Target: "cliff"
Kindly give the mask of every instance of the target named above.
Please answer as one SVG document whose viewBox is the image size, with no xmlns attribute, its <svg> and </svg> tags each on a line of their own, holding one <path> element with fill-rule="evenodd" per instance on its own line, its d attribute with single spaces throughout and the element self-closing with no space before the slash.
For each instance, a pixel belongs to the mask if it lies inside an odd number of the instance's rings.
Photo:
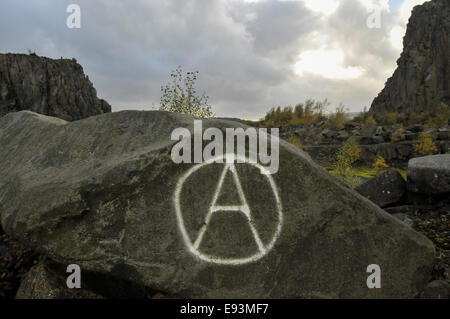
<svg viewBox="0 0 450 319">
<path fill-rule="evenodd" d="M 89 79 L 84 73 L 81 65 L 74 59 L 54 59 L 39 57 L 34 54 L 27 55 L 23 54 L 0 54 L 0 117 L 8 113 L 24 110 L 29 110 L 46 115 L 56 117 L 70 121 L 82 119 L 91 116 L 111 112 L 111 107 L 106 101 L 97 98 L 97 93 Z"/>
<path fill-rule="evenodd" d="M 388 111 L 407 112 L 411 111 L 420 112 L 425 112 L 440 102 L 450 106 L 449 75 L 450 68 L 449 61 L 450 0 L 432 0 L 414 8 L 407 27 L 407 31 L 403 41 L 403 51 L 397 62 L 398 66 L 392 77 L 388 79 L 384 89 L 374 100 L 371 107 L 371 112 L 381 112 Z"/>
</svg>

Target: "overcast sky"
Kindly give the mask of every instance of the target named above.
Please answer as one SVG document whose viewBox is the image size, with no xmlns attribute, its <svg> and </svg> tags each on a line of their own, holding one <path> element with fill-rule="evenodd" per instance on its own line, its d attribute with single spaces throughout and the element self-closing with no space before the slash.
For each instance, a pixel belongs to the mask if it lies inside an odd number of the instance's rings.
<svg viewBox="0 0 450 319">
<path fill-rule="evenodd" d="M 181 65 L 185 71 L 198 70 L 200 74 L 197 87 L 208 94 L 216 115 L 254 119 L 262 117 L 269 108 L 279 105 L 293 105 L 308 98 L 327 99 L 335 106 L 342 102 L 352 111 L 359 111 L 365 106 L 369 106 L 395 68 L 402 46 L 402 39 L 412 6 L 426 2 L 421 0 L 191 0 L 33 0 L 2 0 L 0 14 L 0 52 L 25 52 L 29 49 L 42 56 L 76 58 L 97 89 L 99 97 L 106 99 L 116 111 L 126 109 L 151 109 L 158 106 L 161 85 L 168 81 L 170 71 Z M 81 29 L 68 29 L 66 8 L 71 2 L 81 6 Z M 368 10 L 374 6 L 381 9 L 381 28 L 368 28 L 366 21 L 373 12 Z"/>
</svg>

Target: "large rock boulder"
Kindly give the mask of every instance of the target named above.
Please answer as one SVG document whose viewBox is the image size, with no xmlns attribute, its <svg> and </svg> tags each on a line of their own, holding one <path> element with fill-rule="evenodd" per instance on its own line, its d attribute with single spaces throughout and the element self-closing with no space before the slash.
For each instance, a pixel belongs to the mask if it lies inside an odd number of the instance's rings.
<svg viewBox="0 0 450 319">
<path fill-rule="evenodd" d="M 111 112 L 111 106 L 105 101 L 97 98 L 97 93 L 89 79 L 85 75 L 82 68 L 75 60 L 61 59 L 55 60 L 34 55 L 16 54 L 0 54 L 0 117 L 8 113 L 24 110 L 29 110 L 46 115 L 58 117 L 70 121 L 78 120 L 87 117 L 104 113 Z"/>
<path fill-rule="evenodd" d="M 381 207 L 386 207 L 390 205 L 394 204 L 400 201 L 406 192 L 406 183 L 402 176 L 396 169 L 392 168 L 370 180 L 358 186 L 355 190 L 362 195 Z"/>
<path fill-rule="evenodd" d="M 374 100 L 371 107 L 370 112 L 382 112 L 389 111 L 406 112 L 410 111 L 421 112 L 429 111 L 439 103 L 444 103 L 445 107 L 450 107 L 450 93 L 448 77 L 450 70 L 449 50 L 450 14 L 450 0 L 432 0 L 414 8 L 408 24 L 406 34 L 403 40 L 403 51 L 397 62 L 398 66 L 392 77 L 388 79 L 384 88 Z"/>
<path fill-rule="evenodd" d="M 131 111 L 105 114 L 74 122 L 69 122 L 25 111 L 6 115 L 0 119 L 0 218 L 5 232 L 33 247 L 61 265 L 78 264 L 83 270 L 137 283 L 167 294 L 195 298 L 411 298 L 418 295 L 428 279 L 434 259 L 434 246 L 430 241 L 349 188 L 315 164 L 305 153 L 285 142 L 280 142 L 280 161 L 278 173 L 271 175 L 262 175 L 258 165 L 246 163 L 228 166 L 224 164 L 174 164 L 170 155 L 175 142 L 169 139 L 173 130 L 181 126 L 193 132 L 193 117 L 173 113 Z M 375 263 L 381 267 L 381 289 L 367 288 L 367 267 Z M 214 127 L 221 129 L 245 126 L 235 122 L 211 119 L 203 121 L 203 128 Z"/>
<path fill-rule="evenodd" d="M 434 155 L 411 159 L 408 164 L 408 181 L 407 185 L 410 192 L 435 196 L 450 193 L 450 154 L 443 154 L 439 155 Z"/>
</svg>

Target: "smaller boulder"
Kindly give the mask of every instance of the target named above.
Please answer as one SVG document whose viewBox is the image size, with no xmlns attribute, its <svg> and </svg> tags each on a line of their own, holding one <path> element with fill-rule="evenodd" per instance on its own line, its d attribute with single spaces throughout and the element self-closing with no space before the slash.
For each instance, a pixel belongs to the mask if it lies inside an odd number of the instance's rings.
<svg viewBox="0 0 450 319">
<path fill-rule="evenodd" d="M 382 137 L 384 136 L 378 135 L 374 135 L 372 138 L 372 144 L 380 144 L 385 142 L 384 138 Z"/>
<path fill-rule="evenodd" d="M 359 145 L 369 145 L 376 144 L 376 143 L 372 137 L 362 136 L 357 136 L 356 135 L 355 140 Z"/>
<path fill-rule="evenodd" d="M 350 136 L 350 134 L 344 130 L 343 130 L 339 131 L 339 132 L 337 136 L 338 139 L 343 140 L 347 140 Z"/>
<path fill-rule="evenodd" d="M 390 205 L 394 204 L 400 201 L 404 195 L 406 191 L 406 183 L 400 173 L 395 169 L 392 168 L 359 186 L 355 190 L 359 193 L 381 207 L 386 207 Z"/>
<path fill-rule="evenodd" d="M 396 213 L 398 214 L 393 214 L 393 218 L 394 217 L 401 221 L 410 227 L 413 227 L 414 225 L 414 221 L 405 214 L 403 213 Z"/>
<path fill-rule="evenodd" d="M 438 134 L 437 139 L 440 140 L 449 140 L 450 138 L 450 130 L 446 129 L 440 129 L 438 132 Z"/>
<path fill-rule="evenodd" d="M 409 141 L 413 141 L 418 139 L 419 135 L 418 133 L 409 133 L 405 135 L 406 140 Z"/>
<path fill-rule="evenodd" d="M 378 126 L 375 131 L 374 135 L 378 136 L 383 134 L 384 130 L 382 126 Z"/>
<path fill-rule="evenodd" d="M 370 137 L 374 135 L 376 130 L 376 127 L 367 125 L 361 128 L 361 136 L 368 137 Z"/>
<path fill-rule="evenodd" d="M 321 132 L 321 135 L 327 138 L 332 137 L 332 136 L 334 133 L 334 132 L 327 128 L 325 129 Z"/>
<path fill-rule="evenodd" d="M 415 158 L 411 159 L 408 164 L 408 180 L 407 187 L 410 192 L 431 195 L 442 195 L 450 192 L 450 154 L 440 154 L 442 155 L 424 156 L 426 157 Z"/>
<path fill-rule="evenodd" d="M 423 125 L 417 124 L 412 126 L 411 126 L 407 128 L 410 131 L 415 133 L 419 133 L 423 131 L 424 129 Z"/>
<path fill-rule="evenodd" d="M 357 128 L 359 126 L 356 123 L 352 122 L 347 122 L 345 123 L 344 124 L 344 128 L 347 130 L 352 130 Z"/>
<path fill-rule="evenodd" d="M 447 281 L 443 280 L 435 280 L 426 285 L 423 292 L 422 297 L 422 298 L 427 299 L 449 299 L 450 297 L 450 285 Z"/>
</svg>

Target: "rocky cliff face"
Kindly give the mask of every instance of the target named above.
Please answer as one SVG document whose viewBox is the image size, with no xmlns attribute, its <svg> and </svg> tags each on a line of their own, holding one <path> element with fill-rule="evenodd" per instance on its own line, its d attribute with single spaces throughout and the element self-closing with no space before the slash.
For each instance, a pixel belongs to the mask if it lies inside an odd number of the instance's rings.
<svg viewBox="0 0 450 319">
<path fill-rule="evenodd" d="M 409 21 L 406 34 L 403 40 L 404 50 L 397 62 L 398 66 L 392 77 L 388 79 L 385 87 L 372 103 L 371 110 L 375 112 L 392 111 L 398 111 L 402 112 L 412 110 L 419 112 L 427 111 L 437 103 L 442 102 L 449 106 L 450 102 L 449 77 L 450 67 L 449 58 L 450 0 L 434 0 L 415 7 Z"/>
<path fill-rule="evenodd" d="M 70 121 L 78 120 L 94 115 L 111 112 L 111 106 L 105 101 L 97 98 L 97 92 L 83 71 L 83 67 L 74 60 L 64 59 L 55 60 L 34 55 L 14 54 L 0 54 L 0 117 L 8 113 L 24 110 L 29 110 L 46 115 L 57 117 Z"/>
</svg>

